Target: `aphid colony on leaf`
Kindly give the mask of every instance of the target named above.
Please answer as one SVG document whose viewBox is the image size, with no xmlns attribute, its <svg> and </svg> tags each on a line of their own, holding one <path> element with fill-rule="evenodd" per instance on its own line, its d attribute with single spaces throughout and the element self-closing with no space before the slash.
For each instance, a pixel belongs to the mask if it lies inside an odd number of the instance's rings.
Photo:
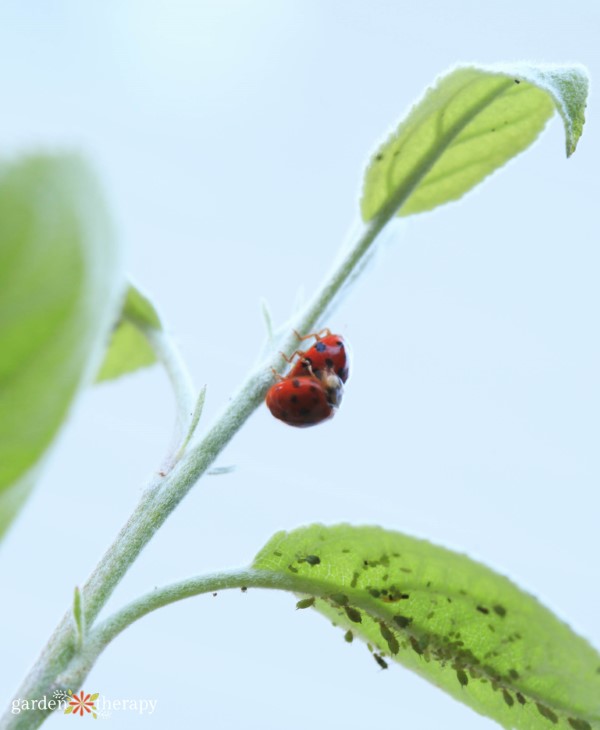
<svg viewBox="0 0 600 730">
<path fill-rule="evenodd" d="M 300 341 L 315 337 L 316 342 L 307 350 L 294 352 L 290 358 L 284 357 L 292 366 L 286 377 L 275 373 L 279 380 L 267 392 L 266 403 L 273 416 L 289 425 L 297 427 L 306 427 L 315 425 L 333 417 L 341 402 L 344 384 L 349 377 L 349 358 L 343 338 L 339 335 L 333 334 L 328 328 L 319 332 L 302 336 L 296 333 Z"/>
</svg>

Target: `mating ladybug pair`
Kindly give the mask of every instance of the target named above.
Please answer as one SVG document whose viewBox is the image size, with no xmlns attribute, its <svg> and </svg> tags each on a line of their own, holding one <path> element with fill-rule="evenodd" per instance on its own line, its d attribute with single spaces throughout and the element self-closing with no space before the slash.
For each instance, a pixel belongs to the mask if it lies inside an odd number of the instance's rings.
<svg viewBox="0 0 600 730">
<path fill-rule="evenodd" d="M 332 417 L 339 406 L 343 395 L 343 386 L 349 375 L 349 358 L 343 338 L 325 329 L 318 333 L 297 337 L 302 341 L 313 337 L 317 340 L 307 351 L 295 351 L 291 358 L 283 357 L 294 365 L 286 376 L 277 375 L 280 381 L 272 385 L 266 396 L 266 403 L 273 416 L 292 426 L 301 427 L 313 426 Z M 293 363 L 295 356 L 299 358 Z"/>
</svg>

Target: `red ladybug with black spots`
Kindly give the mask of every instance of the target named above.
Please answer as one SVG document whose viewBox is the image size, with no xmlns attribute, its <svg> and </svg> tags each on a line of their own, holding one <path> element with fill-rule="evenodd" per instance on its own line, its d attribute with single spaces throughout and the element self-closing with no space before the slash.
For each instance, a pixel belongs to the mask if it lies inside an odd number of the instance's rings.
<svg viewBox="0 0 600 730">
<path fill-rule="evenodd" d="M 273 416 L 289 425 L 297 427 L 308 427 L 316 425 L 331 418 L 334 414 L 341 400 L 343 386 L 341 380 L 335 376 L 335 381 L 324 384 L 314 375 L 294 377 L 287 377 L 272 385 L 266 396 L 266 404 Z"/>
<path fill-rule="evenodd" d="M 290 371 L 289 377 L 295 377 L 312 373 L 321 379 L 326 372 L 333 372 L 344 384 L 349 376 L 350 359 L 347 346 L 342 336 L 337 334 L 332 334 L 328 328 L 317 333 L 301 336 L 297 335 L 301 341 L 313 337 L 317 340 L 307 351 L 296 351 L 289 360 L 290 362 L 296 354 L 299 358 Z"/>
<path fill-rule="evenodd" d="M 316 425 L 332 417 L 341 403 L 343 392 L 343 384 L 349 375 L 349 359 L 346 346 L 341 336 L 333 334 L 327 329 L 317 333 L 304 336 L 297 335 L 300 340 L 316 337 L 317 342 L 305 351 L 297 351 L 290 358 L 284 357 L 291 363 L 296 355 L 299 358 L 285 377 L 276 374 L 279 379 L 269 390 L 266 397 L 266 403 L 273 416 L 292 426 L 305 427 Z"/>
</svg>

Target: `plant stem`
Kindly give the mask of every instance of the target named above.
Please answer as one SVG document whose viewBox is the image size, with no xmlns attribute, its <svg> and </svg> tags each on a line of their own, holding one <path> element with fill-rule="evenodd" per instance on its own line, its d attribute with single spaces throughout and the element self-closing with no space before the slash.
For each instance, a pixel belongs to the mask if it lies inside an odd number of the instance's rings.
<svg viewBox="0 0 600 730">
<path fill-rule="evenodd" d="M 130 603 L 97 626 L 89 635 L 84 650 L 76 654 L 66 671 L 57 678 L 57 688 L 80 687 L 99 655 L 110 642 L 130 625 L 152 611 L 172 603 L 194 596 L 234 588 L 251 587 L 292 589 L 287 585 L 282 585 L 282 576 L 272 572 L 243 569 L 204 576 L 194 577 L 156 589 Z"/>
<path fill-rule="evenodd" d="M 203 594 L 235 588 L 257 588 L 282 590 L 297 594 L 305 594 L 317 597 L 323 597 L 331 594 L 331 584 L 318 579 L 281 572 L 248 568 L 239 570 L 227 571 L 205 576 L 195 576 L 154 590 L 140 597 L 128 604 L 101 623 L 89 634 L 84 649 L 76 654 L 67 668 L 57 679 L 55 689 L 80 687 L 99 656 L 109 643 L 130 625 L 149 613 L 175 602 Z M 359 592 L 352 603 L 368 610 L 372 616 L 376 610 Z M 353 590 L 347 590 L 348 595 L 352 595 Z"/>
<path fill-rule="evenodd" d="M 194 414 L 196 409 L 197 393 L 186 364 L 178 349 L 169 335 L 162 329 L 158 329 L 149 325 L 144 325 L 137 321 L 132 322 L 145 336 L 168 375 L 176 401 L 176 420 L 173 452 L 182 444 L 193 425 Z"/>
<path fill-rule="evenodd" d="M 198 444 L 191 446 L 160 480 L 153 479 L 134 511 L 96 567 L 84 587 L 82 592 L 86 626 L 92 627 L 95 619 L 124 575 L 154 534 L 263 400 L 272 379 L 271 369 L 280 366 L 280 355 L 274 352 L 251 373 L 223 412 Z M 280 349 L 289 354 L 295 350 L 297 343 L 292 327 L 304 333 L 313 329 L 342 287 L 357 269 L 376 238 L 437 159 L 432 156 L 389 200 L 386 206 L 370 221 L 357 241 L 322 285 L 312 300 L 290 325 L 290 331 L 279 344 Z M 72 614 L 68 612 L 55 631 L 30 673 L 16 693 L 14 698 L 38 698 L 46 694 L 74 656 L 76 649 L 75 635 Z M 149 340 L 167 370 L 176 394 L 180 424 L 186 412 L 192 418 L 195 400 L 187 371 L 168 336 L 154 329 Z M 0 721 L 0 730 L 28 729 L 39 727 L 49 712 L 40 710 L 14 715 L 9 709 Z"/>
</svg>

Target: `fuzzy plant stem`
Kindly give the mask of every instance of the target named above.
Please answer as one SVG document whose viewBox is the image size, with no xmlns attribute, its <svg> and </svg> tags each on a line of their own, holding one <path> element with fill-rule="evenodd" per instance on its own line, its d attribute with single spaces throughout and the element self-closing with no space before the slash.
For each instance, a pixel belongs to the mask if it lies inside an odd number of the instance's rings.
<svg viewBox="0 0 600 730">
<path fill-rule="evenodd" d="M 85 627 L 92 627 L 96 618 L 117 585 L 154 534 L 263 400 L 272 379 L 271 368 L 279 368 L 281 361 L 279 352 L 272 352 L 265 360 L 251 372 L 223 412 L 197 443 L 191 443 L 179 459 L 171 459 L 168 469 L 152 479 L 135 509 L 84 585 L 81 594 Z M 289 326 L 289 330 L 278 343 L 279 349 L 289 355 L 296 349 L 297 341 L 292 329 L 302 332 L 311 331 L 330 306 L 340 290 L 353 276 L 380 232 L 401 207 L 416 186 L 436 161 L 439 151 L 434 154 L 397 189 L 386 205 L 365 227 L 362 234 L 323 283 L 313 298 Z M 78 649 L 77 633 L 72 610 L 69 610 L 56 629 L 30 673 L 15 694 L 15 698 L 32 699 L 44 696 L 55 686 L 56 679 L 67 666 Z M 148 338 L 172 380 L 178 404 L 179 423 L 187 421 L 192 402 L 187 373 L 173 343 L 164 335 Z M 49 712 L 40 710 L 12 714 L 10 707 L 0 721 L 0 730 L 30 729 L 39 727 Z M 81 650 L 85 651 L 85 636 Z"/>
</svg>

